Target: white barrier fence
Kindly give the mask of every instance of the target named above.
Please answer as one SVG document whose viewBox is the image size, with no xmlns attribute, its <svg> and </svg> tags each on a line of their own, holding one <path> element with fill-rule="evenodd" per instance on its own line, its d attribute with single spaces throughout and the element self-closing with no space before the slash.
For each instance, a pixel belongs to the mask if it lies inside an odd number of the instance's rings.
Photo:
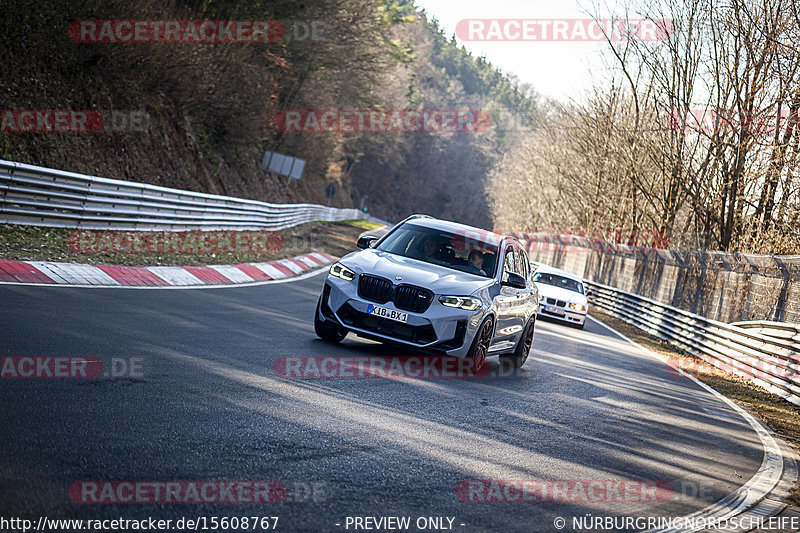
<svg viewBox="0 0 800 533">
<path fill-rule="evenodd" d="M 743 321 L 730 324 L 738 327 L 750 329 L 757 333 L 776 338 L 789 340 L 793 342 L 797 351 L 800 352 L 800 325 L 796 324 L 790 324 L 781 322 L 767 321 Z"/>
<path fill-rule="evenodd" d="M 800 326 L 781 322 L 755 321 L 728 323 L 715 320 L 629 292 L 607 285 L 585 280 L 585 284 L 593 291 L 589 302 L 617 317 L 680 348 L 725 371 L 749 378 L 766 389 L 800 406 Z M 554 262 L 573 271 L 583 271 L 590 252 L 603 251 L 614 253 L 635 253 L 643 249 L 572 235 L 540 233 L 514 233 L 537 261 Z M 566 266 L 567 257 L 582 259 Z"/>
<path fill-rule="evenodd" d="M 363 219 L 379 223 L 385 223 L 356 209 L 341 209 L 312 204 L 276 204 L 232 197 L 221 196 L 86 175 L 0 160 L 0 222 L 28 225 L 90 229 L 139 230 L 144 231 L 225 230 L 279 230 L 314 221 L 334 221 Z"/>
<path fill-rule="evenodd" d="M 604 285 L 586 281 L 586 285 L 592 290 L 591 303 L 605 310 L 611 314 L 646 331 L 723 370 L 752 379 L 755 383 L 795 404 L 800 405 L 800 347 L 791 336 L 766 335 L 763 330 L 767 324 L 750 323 L 745 327 L 716 321 L 643 297 Z M 768 323 L 771 330 L 793 331 L 796 327 L 786 324 Z"/>
</svg>

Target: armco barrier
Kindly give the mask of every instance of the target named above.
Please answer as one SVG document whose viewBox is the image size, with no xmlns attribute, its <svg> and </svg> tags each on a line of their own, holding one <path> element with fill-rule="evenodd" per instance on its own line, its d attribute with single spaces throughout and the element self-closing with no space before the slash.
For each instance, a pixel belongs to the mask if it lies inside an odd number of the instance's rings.
<svg viewBox="0 0 800 533">
<path fill-rule="evenodd" d="M 767 321 L 743 321 L 730 324 L 743 328 L 771 337 L 793 341 L 796 350 L 800 353 L 800 325 L 779 322 Z"/>
<path fill-rule="evenodd" d="M 517 233 L 516 235 L 529 252 L 531 259 L 564 268 L 582 275 L 587 286 L 592 289 L 591 302 L 615 316 L 665 340 L 721 369 L 752 379 L 758 384 L 800 406 L 800 326 L 780 322 L 764 321 L 752 321 L 729 324 L 715 320 L 634 293 L 585 279 L 593 277 L 621 279 L 630 285 L 629 278 L 616 276 L 618 268 L 607 268 L 606 256 L 611 257 L 612 267 L 615 258 L 641 260 L 641 256 L 682 253 L 668 250 L 650 250 L 590 239 L 577 235 L 567 235 L 543 232 L 533 233 Z M 671 294 L 667 291 L 657 291 L 662 297 Z M 633 274 L 644 275 L 641 270 L 633 269 Z M 653 284 L 645 283 L 651 290 Z"/>
<path fill-rule="evenodd" d="M 354 209 L 341 209 L 311 204 L 275 204 L 245 199 L 207 194 L 126 181 L 91 176 L 0 160 L 0 222 L 29 225 L 91 229 L 144 230 L 279 230 L 314 221 L 338 221 L 352 219 L 363 219 L 380 223 L 384 222 Z"/>
<path fill-rule="evenodd" d="M 794 339 L 771 336 L 747 328 L 715 321 L 668 305 L 605 285 L 586 281 L 585 283 L 591 290 L 590 302 L 617 317 L 665 340 L 723 370 L 747 377 L 763 387 L 795 404 L 800 406 L 800 353 Z M 794 326 L 782 325 L 783 330 Z"/>
</svg>

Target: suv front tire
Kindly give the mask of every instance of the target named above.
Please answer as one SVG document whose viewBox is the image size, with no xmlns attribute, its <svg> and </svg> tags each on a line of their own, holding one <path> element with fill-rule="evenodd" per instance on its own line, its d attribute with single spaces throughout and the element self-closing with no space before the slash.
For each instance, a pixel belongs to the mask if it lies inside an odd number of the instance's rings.
<svg viewBox="0 0 800 533">
<path fill-rule="evenodd" d="M 331 321 L 323 320 L 321 317 L 321 310 L 322 298 L 320 297 L 316 307 L 314 323 L 314 330 L 318 337 L 324 340 L 331 342 L 338 343 L 346 337 L 347 331 Z"/>
</svg>

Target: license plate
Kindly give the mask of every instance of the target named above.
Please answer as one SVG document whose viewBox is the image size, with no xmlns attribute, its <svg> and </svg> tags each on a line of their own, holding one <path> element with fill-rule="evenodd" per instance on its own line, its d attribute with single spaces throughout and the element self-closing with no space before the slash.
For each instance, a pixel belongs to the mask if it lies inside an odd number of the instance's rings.
<svg viewBox="0 0 800 533">
<path fill-rule="evenodd" d="M 552 306 L 548 309 L 548 306 L 543 306 L 543 311 L 546 311 L 552 314 L 553 314 L 564 317 L 566 312 L 556 307 Z"/>
<path fill-rule="evenodd" d="M 369 304 L 368 309 L 368 314 L 374 315 L 396 321 L 406 323 L 408 318 L 408 314 L 394 310 L 382 307 Z"/>
</svg>

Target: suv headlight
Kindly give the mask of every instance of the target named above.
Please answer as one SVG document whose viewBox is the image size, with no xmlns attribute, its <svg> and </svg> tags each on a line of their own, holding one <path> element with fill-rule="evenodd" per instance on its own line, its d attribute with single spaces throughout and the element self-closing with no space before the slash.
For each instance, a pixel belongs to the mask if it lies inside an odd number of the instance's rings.
<svg viewBox="0 0 800 533">
<path fill-rule="evenodd" d="M 584 311 L 586 310 L 586 306 L 582 304 L 578 303 L 569 303 L 569 307 L 574 310 L 579 311 Z"/>
<path fill-rule="evenodd" d="M 448 307 L 458 308 L 470 311 L 480 308 L 482 304 L 478 298 L 462 296 L 439 296 L 439 302 Z"/>
<path fill-rule="evenodd" d="M 332 275 L 347 281 L 352 281 L 356 276 L 354 272 L 338 262 L 337 262 L 330 266 L 329 273 Z"/>
</svg>

